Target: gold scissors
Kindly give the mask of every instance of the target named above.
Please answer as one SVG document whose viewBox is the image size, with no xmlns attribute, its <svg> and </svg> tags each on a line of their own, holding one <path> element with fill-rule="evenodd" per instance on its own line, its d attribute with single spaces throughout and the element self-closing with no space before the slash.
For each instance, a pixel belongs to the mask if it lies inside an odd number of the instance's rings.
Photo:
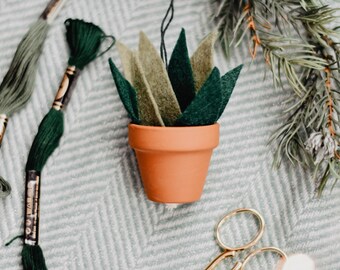
<svg viewBox="0 0 340 270">
<path fill-rule="evenodd" d="M 221 248 L 224 251 L 214 259 L 204 270 L 210 270 L 215 269 L 215 267 L 225 259 L 229 257 L 234 257 L 238 251 L 242 251 L 250 248 L 256 245 L 263 235 L 265 227 L 265 223 L 263 217 L 255 210 L 247 208 L 241 208 L 233 211 L 224 216 L 219 222 L 216 227 L 215 232 L 215 236 L 218 244 Z M 257 218 L 258 222 L 259 229 L 253 239 L 248 243 L 242 246 L 238 247 L 231 247 L 224 244 L 222 240 L 220 231 L 222 226 L 227 220 L 236 215 L 242 213 L 249 213 L 253 215 Z M 279 254 L 283 261 L 282 263 L 287 259 L 287 255 L 283 251 L 278 248 L 274 247 L 263 247 L 251 252 L 241 261 L 236 262 L 232 270 L 243 270 L 248 263 L 252 258 L 260 253 L 265 252 L 273 252 Z"/>
</svg>

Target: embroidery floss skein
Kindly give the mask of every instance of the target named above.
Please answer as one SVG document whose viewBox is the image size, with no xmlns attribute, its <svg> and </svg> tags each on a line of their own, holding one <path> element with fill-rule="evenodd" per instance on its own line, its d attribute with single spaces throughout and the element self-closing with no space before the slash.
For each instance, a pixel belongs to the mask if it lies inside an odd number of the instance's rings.
<svg viewBox="0 0 340 270">
<path fill-rule="evenodd" d="M 23 107 L 29 99 L 33 91 L 35 79 L 34 80 L 38 64 L 38 59 L 41 54 L 42 48 L 48 32 L 49 26 L 66 0 L 51 0 L 46 8 L 37 21 L 30 28 L 18 46 L 9 68 L 0 86 L 0 147 L 7 127 L 8 117 Z M 0 198 L 5 197 L 10 193 L 11 189 L 9 184 L 0 176 Z"/>
<path fill-rule="evenodd" d="M 18 46 L 8 71 L 3 80 L 0 86 L 0 146 L 4 136 L 7 121 L 9 116 L 23 107 L 30 97 L 33 91 L 34 85 L 34 78 L 37 68 L 38 60 L 51 23 L 57 14 L 65 0 L 52 0 L 36 22 L 31 27 Z"/>
<path fill-rule="evenodd" d="M 67 68 L 52 107 L 41 123 L 30 150 L 26 166 L 26 184 L 25 207 L 24 240 L 24 244 L 22 252 L 22 261 L 24 270 L 45 270 L 47 269 L 42 250 L 38 244 L 39 238 L 39 209 L 40 187 L 40 175 L 46 162 L 55 149 L 57 148 L 64 129 L 64 125 L 63 110 L 67 104 L 74 88 L 75 82 L 80 70 L 93 60 L 107 51 L 114 45 L 115 40 L 113 36 L 106 36 L 104 32 L 96 25 L 79 20 L 68 19 L 65 23 L 67 31 L 66 35 L 71 54 L 69 59 Z M 107 38 L 112 38 L 112 44 L 108 49 L 101 53 L 99 52 L 102 42 Z"/>
</svg>

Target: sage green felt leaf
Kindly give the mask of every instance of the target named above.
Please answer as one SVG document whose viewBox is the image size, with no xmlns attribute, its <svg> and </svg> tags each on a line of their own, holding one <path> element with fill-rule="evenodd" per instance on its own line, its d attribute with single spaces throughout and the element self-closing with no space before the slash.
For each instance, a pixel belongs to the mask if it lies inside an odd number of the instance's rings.
<svg viewBox="0 0 340 270">
<path fill-rule="evenodd" d="M 194 76 L 195 86 L 196 92 L 199 91 L 211 72 L 213 68 L 214 64 L 213 54 L 214 50 L 214 45 L 218 35 L 218 31 L 214 31 L 209 34 L 206 38 L 202 40 L 197 49 L 194 53 L 191 58 L 191 63 Z"/>
<path fill-rule="evenodd" d="M 193 74 L 189 57 L 188 52 L 186 40 L 185 30 L 184 31 L 183 27 L 175 47 L 171 56 L 168 68 L 168 73 L 173 89 L 175 93 L 180 106 L 182 112 L 184 111 L 194 98 L 196 93 L 195 88 Z"/>
<path fill-rule="evenodd" d="M 194 99 L 183 113 L 176 122 L 176 125 L 181 126 L 195 126 L 210 125 L 214 123 L 218 120 L 220 114 L 220 110 L 222 103 L 222 95 L 219 70 L 215 67 L 212 71 L 208 78 L 199 91 Z"/>
<path fill-rule="evenodd" d="M 131 118 L 132 122 L 137 124 L 140 122 L 139 119 L 137 100 L 136 92 L 135 90 L 131 85 L 122 75 L 119 71 L 118 69 L 113 62 L 111 58 L 110 57 L 109 62 L 110 66 L 112 75 L 114 80 L 115 81 L 118 92 L 123 104 L 127 111 L 130 118 Z"/>
<path fill-rule="evenodd" d="M 132 63 L 133 75 L 134 75 L 133 80 L 133 84 L 137 92 L 138 107 L 139 109 L 140 121 L 142 125 L 155 126 L 165 126 L 165 125 L 161 116 L 160 111 L 154 97 L 149 84 L 145 76 L 140 62 L 138 53 L 136 51 L 133 55 Z"/>
<path fill-rule="evenodd" d="M 235 86 L 240 73 L 242 69 L 243 65 L 239 65 L 239 66 L 231 70 L 221 77 L 221 84 L 222 98 L 222 102 L 219 115 L 219 119 L 223 113 L 228 103 L 232 93 Z"/>
<path fill-rule="evenodd" d="M 118 41 L 116 42 L 116 46 L 120 55 L 121 61 L 124 71 L 125 78 L 132 84 L 133 80 L 133 73 L 132 64 L 133 52 L 124 44 Z"/>
<path fill-rule="evenodd" d="M 143 73 L 150 87 L 153 96 L 156 102 L 160 112 L 162 118 L 164 122 L 167 126 L 172 126 L 181 113 L 181 110 L 174 92 L 162 59 L 160 57 L 158 52 L 147 37 L 143 32 L 140 33 L 139 50 L 139 57 L 142 68 Z"/>
</svg>

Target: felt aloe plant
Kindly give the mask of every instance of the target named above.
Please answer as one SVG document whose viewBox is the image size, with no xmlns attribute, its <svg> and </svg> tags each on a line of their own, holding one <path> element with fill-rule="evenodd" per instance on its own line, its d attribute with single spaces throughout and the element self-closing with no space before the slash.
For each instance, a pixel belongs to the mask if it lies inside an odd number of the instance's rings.
<svg viewBox="0 0 340 270">
<path fill-rule="evenodd" d="M 212 32 L 203 40 L 193 55 L 189 58 L 186 40 L 185 30 L 182 29 L 170 59 L 167 69 L 157 51 L 145 34 L 141 31 L 138 51 L 134 52 L 121 43 L 117 44 L 122 61 L 125 79 L 111 59 L 109 60 L 111 71 L 121 99 L 133 123 L 148 126 L 202 126 L 214 124 L 221 116 L 229 100 L 243 65 L 238 66 L 221 77 L 218 68 L 213 65 L 213 47 L 218 33 Z"/>
</svg>

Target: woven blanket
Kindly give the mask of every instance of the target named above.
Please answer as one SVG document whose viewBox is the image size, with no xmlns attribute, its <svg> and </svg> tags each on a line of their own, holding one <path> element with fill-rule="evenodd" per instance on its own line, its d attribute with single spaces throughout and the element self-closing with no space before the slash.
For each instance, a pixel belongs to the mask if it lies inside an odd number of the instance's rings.
<svg viewBox="0 0 340 270">
<path fill-rule="evenodd" d="M 203 269 L 220 251 L 214 237 L 214 226 L 223 215 L 238 207 L 252 207 L 263 215 L 266 222 L 266 230 L 257 247 L 272 245 L 281 248 L 289 254 L 306 253 L 313 257 L 319 270 L 340 270 L 340 184 L 326 190 L 321 200 L 315 196 L 315 185 L 310 172 L 286 163 L 278 170 L 272 169 L 273 149 L 267 145 L 269 136 L 285 120 L 279 116 L 285 108 L 282 104 L 289 92 L 274 88 L 270 76 L 263 80 L 265 67 L 261 58 L 251 64 L 247 44 L 234 50 L 230 60 L 224 59 L 222 49 L 217 46 L 216 64 L 223 73 L 241 63 L 245 65 L 232 97 L 220 121 L 221 127 L 220 145 L 214 153 L 202 199 L 194 204 L 180 206 L 173 210 L 147 200 L 144 193 L 134 155 L 127 143 L 127 126 L 129 120 L 117 93 L 107 62 L 108 57 L 112 57 L 116 63 L 120 63 L 116 48 L 92 63 L 83 71 L 65 115 L 65 132 L 59 147 L 49 159 L 42 173 L 42 181 L 40 242 L 45 254 L 48 267 L 52 270 L 122 270 L 135 269 L 142 270 Z M 63 21 L 68 18 L 82 18 L 100 25 L 107 34 L 112 34 L 132 48 L 137 48 L 139 30 L 143 30 L 157 47 L 160 41 L 159 26 L 168 6 L 168 0 L 68 0 L 61 13 L 52 26 L 41 57 L 34 94 L 25 108 L 11 117 L 0 153 L 0 174 L 12 184 L 12 194 L 0 202 L 0 270 L 22 270 L 20 252 L 23 245 L 18 240 L 8 247 L 3 246 L 5 242 L 23 231 L 24 168 L 28 152 L 40 122 L 49 109 L 63 74 L 68 56 Z M 0 78 L 4 76 L 19 41 L 47 4 L 48 0 L 0 0 Z M 182 27 L 186 28 L 189 52 L 193 53 L 200 40 L 214 28 L 211 20 L 212 8 L 208 0 L 175 1 L 175 17 L 166 35 L 167 48 L 170 54 Z M 224 231 L 225 240 L 233 246 L 247 241 L 256 230 L 254 221 L 246 217 L 233 219 Z M 270 255 L 255 257 L 248 269 L 274 269 L 271 264 L 278 258 Z M 226 269 L 231 269 L 231 260 Z"/>
</svg>

